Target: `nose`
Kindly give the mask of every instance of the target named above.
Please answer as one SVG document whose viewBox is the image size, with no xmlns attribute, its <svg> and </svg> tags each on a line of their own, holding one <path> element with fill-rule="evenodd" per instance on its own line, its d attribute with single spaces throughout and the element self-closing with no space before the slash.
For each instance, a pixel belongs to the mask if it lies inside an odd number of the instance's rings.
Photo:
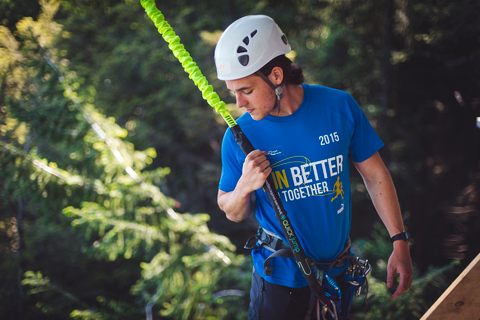
<svg viewBox="0 0 480 320">
<path fill-rule="evenodd" d="M 237 107 L 240 108 L 245 107 L 247 105 L 247 101 L 246 100 L 241 93 L 237 93 L 235 94 Z"/>
</svg>

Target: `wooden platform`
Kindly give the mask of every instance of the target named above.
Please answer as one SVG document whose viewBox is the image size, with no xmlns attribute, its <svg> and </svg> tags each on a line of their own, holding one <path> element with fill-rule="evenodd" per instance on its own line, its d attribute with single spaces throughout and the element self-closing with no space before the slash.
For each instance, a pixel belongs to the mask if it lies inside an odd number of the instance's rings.
<svg viewBox="0 0 480 320">
<path fill-rule="evenodd" d="M 467 267 L 449 287 L 429 309 L 420 320 L 453 320 L 480 320 L 480 253 Z"/>
</svg>

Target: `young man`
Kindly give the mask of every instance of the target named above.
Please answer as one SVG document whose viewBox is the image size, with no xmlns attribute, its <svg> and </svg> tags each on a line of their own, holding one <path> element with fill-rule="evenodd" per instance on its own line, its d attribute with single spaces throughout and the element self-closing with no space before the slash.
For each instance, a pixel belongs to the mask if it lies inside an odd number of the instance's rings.
<svg viewBox="0 0 480 320">
<path fill-rule="evenodd" d="M 218 78 L 225 81 L 228 88 L 236 97 L 237 106 L 247 112 L 236 121 L 256 149 L 245 156 L 237 145 L 230 130 L 226 132 L 222 147 L 222 173 L 218 194 L 218 204 L 230 220 L 240 222 L 254 212 L 264 234 L 270 235 L 270 239 L 286 239 L 266 194 L 262 188 L 268 176 L 272 176 L 291 223 L 307 256 L 318 262 L 318 267 L 340 282 L 349 263 L 329 268 L 324 266 L 334 260 L 348 247 L 351 218 L 351 206 L 349 172 L 349 157 L 363 178 L 376 210 L 392 238 L 393 251 L 388 262 L 387 286 L 392 288 L 395 273 L 399 273 L 399 284 L 392 298 L 397 297 L 410 288 L 413 274 L 408 242 L 395 189 L 391 177 L 378 152 L 383 145 L 354 99 L 345 92 L 321 86 L 303 84 L 302 70 L 285 57 L 291 49 L 286 37 L 272 19 L 263 15 L 245 17 L 236 21 L 225 30 L 215 49 L 215 60 Z M 249 319 L 303 319 L 309 306 L 310 290 L 294 259 L 279 257 L 269 260 L 271 271 L 265 272 L 265 262 L 274 250 L 265 245 L 252 250 L 254 266 Z"/>
</svg>

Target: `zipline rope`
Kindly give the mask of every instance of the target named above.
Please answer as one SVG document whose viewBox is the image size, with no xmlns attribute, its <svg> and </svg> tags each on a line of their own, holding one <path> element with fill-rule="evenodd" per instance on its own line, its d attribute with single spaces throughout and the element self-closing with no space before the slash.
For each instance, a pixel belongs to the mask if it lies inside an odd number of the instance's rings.
<svg viewBox="0 0 480 320">
<path fill-rule="evenodd" d="M 156 28 L 166 42 L 176 58 L 177 58 L 188 75 L 202 93 L 202 96 L 215 111 L 223 117 L 229 127 L 235 126 L 236 122 L 232 116 L 226 108 L 226 104 L 222 101 L 207 80 L 188 52 L 185 50 L 184 46 L 180 43 L 180 39 L 166 20 L 160 10 L 157 8 L 154 0 L 141 0 L 141 4 L 148 16 L 153 21 Z"/>
</svg>

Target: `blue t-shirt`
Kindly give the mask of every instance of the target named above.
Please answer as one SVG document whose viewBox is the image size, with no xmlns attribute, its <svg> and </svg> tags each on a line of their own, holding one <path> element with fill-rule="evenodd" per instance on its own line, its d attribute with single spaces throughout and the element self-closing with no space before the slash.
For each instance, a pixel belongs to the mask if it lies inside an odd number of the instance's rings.
<svg viewBox="0 0 480 320">
<path fill-rule="evenodd" d="M 317 261 L 331 261 L 343 250 L 349 236 L 351 221 L 351 203 L 349 169 L 349 158 L 356 162 L 362 162 L 370 157 L 384 145 L 371 126 L 365 115 L 353 98 L 346 92 L 321 86 L 303 84 L 304 100 L 298 109 L 291 115 L 283 117 L 276 117 L 269 115 L 264 120 L 254 121 L 247 112 L 236 121 L 255 149 L 267 151 L 272 170 L 272 177 L 285 209 L 302 247 L 307 255 Z M 255 269 L 267 282 L 292 287 L 300 287 L 308 285 L 294 259 L 286 258 L 274 258 L 271 262 L 273 270 L 272 276 L 264 276 L 264 261 L 272 253 L 264 248 L 252 250 L 252 256 Z M 220 180 L 219 189 L 225 192 L 233 191 L 241 175 L 245 156 L 236 143 L 229 128 L 224 137 L 222 148 L 222 175 Z M 261 188 L 256 191 L 255 214 L 261 227 L 278 235 L 286 242 L 286 239 L 265 191 Z"/>
</svg>

